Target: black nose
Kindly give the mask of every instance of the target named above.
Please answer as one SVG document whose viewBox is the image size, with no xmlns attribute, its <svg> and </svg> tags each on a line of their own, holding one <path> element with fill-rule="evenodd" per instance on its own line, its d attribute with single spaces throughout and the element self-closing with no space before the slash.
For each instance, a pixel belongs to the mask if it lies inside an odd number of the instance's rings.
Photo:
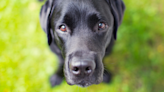
<svg viewBox="0 0 164 92">
<path fill-rule="evenodd" d="M 84 76 L 82 77 L 86 76 L 90 76 L 89 75 L 93 73 L 91 72 L 93 72 L 95 68 L 95 64 L 94 60 L 81 59 L 79 60 L 75 59 L 77 60 L 74 60 L 70 61 L 69 65 L 70 71 L 71 71 L 73 75 L 78 76 L 82 76 L 80 77 Z"/>
</svg>

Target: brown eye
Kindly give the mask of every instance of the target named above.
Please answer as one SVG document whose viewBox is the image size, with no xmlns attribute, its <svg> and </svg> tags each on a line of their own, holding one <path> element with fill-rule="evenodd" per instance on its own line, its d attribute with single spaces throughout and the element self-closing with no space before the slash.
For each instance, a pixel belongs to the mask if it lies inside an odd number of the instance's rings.
<svg viewBox="0 0 164 92">
<path fill-rule="evenodd" d="M 100 22 L 98 25 L 98 30 L 104 30 L 106 28 L 106 24 L 104 22 Z"/>
<path fill-rule="evenodd" d="M 61 31 L 66 32 L 67 30 L 66 26 L 65 25 L 61 25 L 59 28 Z"/>
</svg>

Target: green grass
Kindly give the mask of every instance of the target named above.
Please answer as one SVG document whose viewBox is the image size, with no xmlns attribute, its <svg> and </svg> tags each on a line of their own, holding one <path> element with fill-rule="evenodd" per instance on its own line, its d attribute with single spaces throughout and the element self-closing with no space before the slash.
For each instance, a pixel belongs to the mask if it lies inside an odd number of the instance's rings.
<svg viewBox="0 0 164 92">
<path fill-rule="evenodd" d="M 57 58 L 49 49 L 47 42 L 46 34 L 42 30 L 40 26 L 39 19 L 39 14 L 42 3 L 40 3 L 35 0 L 1 0 L 0 3 L 0 92 L 164 92 L 164 58 L 163 60 L 164 52 L 164 16 L 164 9 L 163 5 L 164 1 L 160 0 L 144 0 L 140 1 L 132 0 L 124 0 L 126 7 L 125 15 L 122 24 L 119 29 L 118 34 L 118 38 L 113 49 L 113 53 L 109 57 L 105 58 L 105 67 L 110 70 L 113 74 L 113 81 L 109 84 L 104 84 L 94 85 L 87 88 L 82 88 L 75 86 L 69 86 L 64 80 L 61 85 L 51 89 L 49 82 L 49 78 L 57 68 Z"/>
</svg>

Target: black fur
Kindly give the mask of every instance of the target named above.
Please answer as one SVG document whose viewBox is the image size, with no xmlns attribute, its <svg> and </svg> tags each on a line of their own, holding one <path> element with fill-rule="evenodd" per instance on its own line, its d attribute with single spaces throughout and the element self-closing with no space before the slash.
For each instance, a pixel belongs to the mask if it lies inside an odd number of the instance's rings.
<svg viewBox="0 0 164 92">
<path fill-rule="evenodd" d="M 40 22 L 43 29 L 47 35 L 49 45 L 52 51 L 58 56 L 59 60 L 59 67 L 57 71 L 50 79 L 52 86 L 58 85 L 62 82 L 63 78 L 63 66 L 64 68 L 64 73 L 67 83 L 71 85 L 78 85 L 84 87 L 94 84 L 98 84 L 103 81 L 108 83 L 111 78 L 111 74 L 105 71 L 105 75 L 103 79 L 104 69 L 103 64 L 102 59 L 103 61 L 104 56 L 108 55 L 113 45 L 114 39 L 116 39 L 117 30 L 121 22 L 125 8 L 125 6 L 122 0 L 48 0 L 42 7 L 40 14 Z M 81 63 L 76 68 L 80 69 L 78 75 L 76 75 L 75 71 L 70 68 L 76 66 L 75 62 L 76 63 Z M 98 28 L 99 23 L 105 23 L 107 27 L 100 31 Z M 89 66 L 90 71 L 89 75 L 81 71 L 83 71 L 84 66 Z M 68 31 L 63 32 L 59 29 L 61 25 L 65 25 Z"/>
</svg>

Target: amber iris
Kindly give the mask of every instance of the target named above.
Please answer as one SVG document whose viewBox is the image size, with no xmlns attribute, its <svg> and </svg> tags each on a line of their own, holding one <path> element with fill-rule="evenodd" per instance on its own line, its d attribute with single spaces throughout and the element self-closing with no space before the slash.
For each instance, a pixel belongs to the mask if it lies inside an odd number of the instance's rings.
<svg viewBox="0 0 164 92">
<path fill-rule="evenodd" d="M 59 28 L 61 31 L 66 32 L 67 30 L 66 26 L 65 25 L 61 25 Z"/>
</svg>

